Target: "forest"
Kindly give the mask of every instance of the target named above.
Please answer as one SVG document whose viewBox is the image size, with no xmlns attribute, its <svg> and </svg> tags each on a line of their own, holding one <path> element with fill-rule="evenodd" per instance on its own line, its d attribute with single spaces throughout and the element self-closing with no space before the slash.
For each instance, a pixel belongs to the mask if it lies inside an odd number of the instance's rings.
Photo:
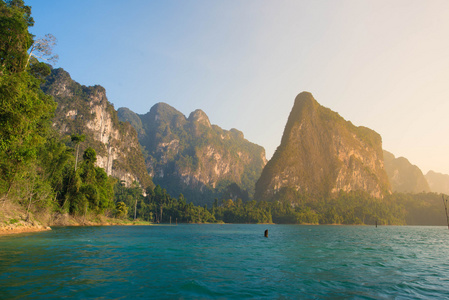
<svg viewBox="0 0 449 300">
<path fill-rule="evenodd" d="M 257 223 L 316 224 L 445 225 L 445 217 L 440 195 L 432 193 L 420 194 L 393 194 L 381 199 L 373 198 L 362 192 L 341 193 L 331 198 L 316 199 L 310 196 L 287 190 L 282 190 L 276 201 L 260 201 L 248 199 L 215 199 L 212 207 L 194 205 L 181 194 L 175 199 L 161 186 L 151 186 L 143 190 L 137 182 L 127 188 L 123 182 L 106 174 L 105 170 L 96 166 L 96 151 L 89 147 L 80 154 L 79 147 L 85 137 L 79 134 L 63 137 L 52 126 L 56 103 L 51 96 L 46 95 L 41 88 L 51 69 L 41 58 L 56 58 L 51 49 L 54 41 L 51 35 L 37 40 L 28 30 L 34 23 L 30 8 L 21 0 L 2 1 L 0 3 L 0 209 L 12 205 L 21 209 L 24 213 L 23 218 L 27 220 L 43 214 L 81 216 L 104 216 L 117 219 L 142 220 L 154 223 Z"/>
<path fill-rule="evenodd" d="M 173 198 L 162 188 L 158 184 L 154 189 L 148 188 L 145 197 L 137 186 L 129 188 L 120 183 L 115 186 L 115 201 L 122 209 L 117 217 L 126 218 L 137 218 L 157 223 L 244 223 L 306 224 L 373 225 L 445 225 L 446 219 L 441 195 L 434 193 L 411 194 L 397 193 L 388 196 L 383 199 L 372 198 L 368 193 L 358 191 L 347 193 L 342 192 L 334 198 L 326 199 L 318 199 L 302 194 L 296 194 L 294 198 L 285 192 L 280 201 L 263 201 L 235 199 L 215 199 L 211 208 L 198 206 L 188 203 L 182 194 L 177 198 Z"/>
</svg>

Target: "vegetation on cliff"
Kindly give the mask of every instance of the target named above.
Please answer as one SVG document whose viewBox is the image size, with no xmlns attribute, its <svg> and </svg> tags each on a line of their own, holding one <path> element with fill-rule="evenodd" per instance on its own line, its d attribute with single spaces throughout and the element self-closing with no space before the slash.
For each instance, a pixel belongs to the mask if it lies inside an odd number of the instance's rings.
<svg viewBox="0 0 449 300">
<path fill-rule="evenodd" d="M 97 164 L 105 169 L 108 174 L 126 181 L 129 185 L 134 181 L 138 181 L 142 188 L 154 185 L 146 169 L 139 142 L 134 128 L 127 123 L 119 121 L 116 111 L 111 103 L 107 100 L 105 89 L 100 86 L 86 87 L 72 80 L 68 72 L 60 68 L 52 70 L 42 87 L 45 93 L 52 96 L 58 105 L 53 120 L 53 127 L 58 130 L 61 135 L 65 136 L 76 134 L 85 136 L 85 140 L 80 146 L 80 152 L 90 147 L 94 148 L 98 156 Z"/>
<path fill-rule="evenodd" d="M 8 2 L 0 1 L 0 121 L 0 197 L 2 204 L 10 199 L 19 201 L 30 210 L 34 205 L 45 206 L 51 200 L 53 192 L 49 178 L 51 172 L 40 154 L 48 145 L 47 141 L 50 134 L 51 118 L 56 105 L 50 96 L 45 95 L 40 89 L 41 78 L 50 72 L 48 67 L 32 58 L 28 63 L 28 56 L 27 49 L 33 45 L 33 37 L 28 31 L 28 27 L 34 24 L 31 14 L 31 9 L 21 1 L 12 1 Z"/>
<path fill-rule="evenodd" d="M 51 71 L 47 65 L 38 61 L 27 51 L 37 42 L 27 29 L 34 24 L 31 14 L 31 9 L 20 0 L 0 1 L 0 102 L 0 208 L 20 206 L 24 210 L 21 219 L 28 221 L 35 216 L 51 213 L 82 215 L 89 213 L 102 214 L 115 214 L 113 187 L 116 179 L 108 177 L 104 169 L 94 165 L 97 155 L 95 149 L 87 147 L 82 150 L 83 158 L 76 168 L 74 145 L 69 137 L 62 137 L 51 126 L 57 104 L 50 95 L 46 95 L 40 88 Z"/>
<path fill-rule="evenodd" d="M 235 129 L 228 131 L 211 124 L 206 114 L 200 110 L 193 111 L 188 118 L 174 108 L 164 103 L 157 103 L 146 115 L 138 115 L 123 107 L 118 110 L 120 119 L 131 123 L 139 133 L 139 141 L 145 149 L 147 165 L 155 183 L 165 187 L 170 194 L 183 194 L 189 199 L 199 204 L 211 204 L 214 198 L 220 198 L 228 195 L 232 185 L 238 185 L 239 192 L 231 196 L 235 200 L 238 196 L 246 199 L 252 196 L 255 184 L 265 164 L 265 152 L 263 148 L 244 139 L 243 133 Z"/>
<path fill-rule="evenodd" d="M 295 103 L 288 119 L 280 145 L 264 169 L 256 185 L 256 199 L 275 200 L 279 199 L 278 192 L 283 188 L 292 188 L 302 193 L 312 195 L 318 198 L 331 198 L 336 196 L 339 192 L 364 191 L 375 197 L 380 198 L 390 193 L 390 185 L 383 164 L 381 137 L 375 132 L 365 127 L 356 127 L 350 122 L 345 120 L 335 112 L 318 104 L 311 94 L 306 91 L 296 96 Z"/>
</svg>

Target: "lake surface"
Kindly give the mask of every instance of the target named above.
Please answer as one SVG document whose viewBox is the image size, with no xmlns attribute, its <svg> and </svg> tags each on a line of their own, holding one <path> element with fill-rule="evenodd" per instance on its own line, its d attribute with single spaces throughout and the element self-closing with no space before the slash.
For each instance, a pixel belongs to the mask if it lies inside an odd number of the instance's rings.
<svg viewBox="0 0 449 300">
<path fill-rule="evenodd" d="M 267 225 L 210 225 L 147 226 L 61 227 L 48 232 L 0 237 L 0 299 L 48 299 L 65 297 L 79 299 L 133 299 L 137 298 L 154 299 L 345 299 L 410 299 L 449 298 L 449 230 L 444 227 L 402 227 Z M 264 238 L 264 229 L 269 229 L 269 238 Z"/>
</svg>

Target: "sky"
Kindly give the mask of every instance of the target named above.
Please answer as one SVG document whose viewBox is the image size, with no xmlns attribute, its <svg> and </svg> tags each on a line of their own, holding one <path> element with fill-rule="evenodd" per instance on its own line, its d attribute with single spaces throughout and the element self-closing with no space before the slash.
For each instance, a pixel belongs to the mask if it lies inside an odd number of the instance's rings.
<svg viewBox="0 0 449 300">
<path fill-rule="evenodd" d="M 61 67 L 71 74 L 72 79 L 84 85 L 100 85 L 105 87 L 108 99 L 116 108 L 127 107 L 137 113 L 144 114 L 157 102 L 166 102 L 187 116 L 198 108 L 208 115 L 211 122 L 227 130 L 234 128 L 241 130 L 249 141 L 263 146 L 269 160 L 279 144 L 296 95 L 303 91 L 311 92 L 317 101 L 358 126 L 370 127 L 382 136 L 383 148 L 398 157 L 404 156 L 426 174 L 429 170 L 449 174 L 449 1 L 445 0 L 270 0 L 167 0 L 161 1 L 139 0 L 84 0 L 72 1 L 50 0 L 24 0 L 31 7 L 35 25 L 30 30 L 38 39 L 51 32 L 58 40 L 54 51 L 60 58 L 54 67 Z"/>
</svg>

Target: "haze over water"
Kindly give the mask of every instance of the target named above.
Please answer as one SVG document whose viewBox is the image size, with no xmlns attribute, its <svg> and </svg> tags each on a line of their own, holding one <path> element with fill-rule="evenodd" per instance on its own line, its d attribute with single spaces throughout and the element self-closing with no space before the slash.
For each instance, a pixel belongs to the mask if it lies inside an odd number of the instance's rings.
<svg viewBox="0 0 449 300">
<path fill-rule="evenodd" d="M 0 237 L 0 298 L 4 299 L 93 298 L 121 299 L 126 298 L 181 299 L 261 299 L 359 298 L 366 299 L 393 298 L 449 298 L 449 260 L 449 231 L 443 227 L 414 227 L 332 226 L 276 225 L 211 225 L 100 227 L 61 227 L 44 233 Z M 264 229 L 269 229 L 269 238 L 264 238 Z"/>
</svg>

